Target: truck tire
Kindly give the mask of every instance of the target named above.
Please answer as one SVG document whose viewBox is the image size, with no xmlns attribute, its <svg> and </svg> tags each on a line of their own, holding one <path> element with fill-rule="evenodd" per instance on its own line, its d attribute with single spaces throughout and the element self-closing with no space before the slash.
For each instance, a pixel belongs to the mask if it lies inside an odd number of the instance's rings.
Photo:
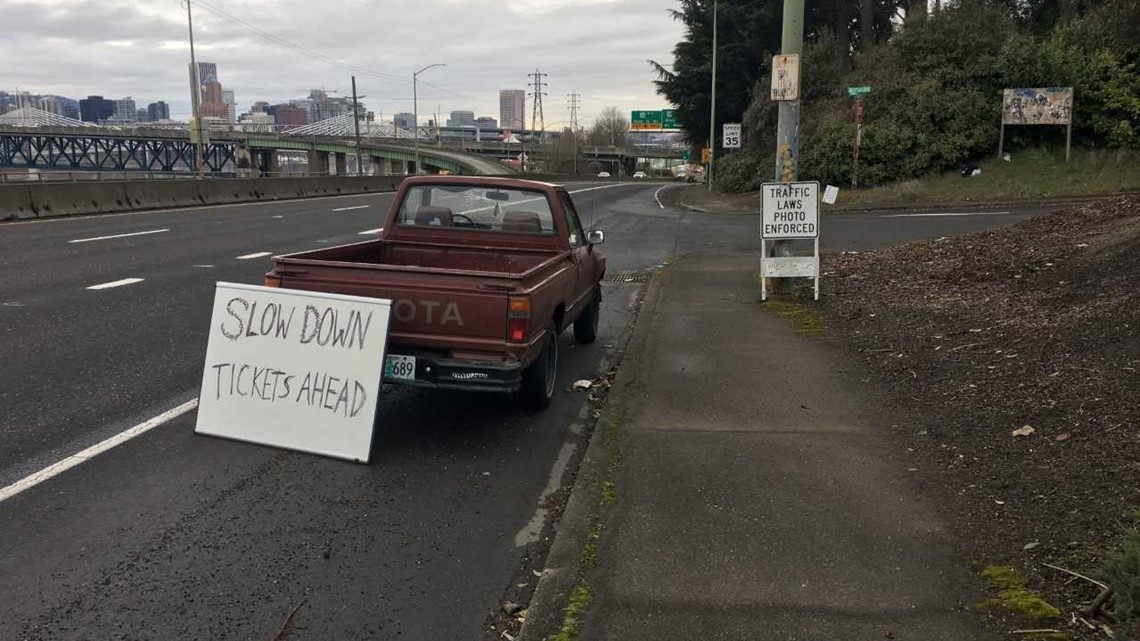
<svg viewBox="0 0 1140 641">
<path fill-rule="evenodd" d="M 596 341 L 600 315 L 601 293 L 599 291 L 591 303 L 574 322 L 574 333 L 576 342 L 580 344 L 588 344 Z"/>
<path fill-rule="evenodd" d="M 522 374 L 521 399 L 523 406 L 533 410 L 545 410 L 551 403 L 553 398 L 556 385 L 558 358 L 558 335 L 556 327 L 552 324 L 548 328 L 542 351 L 532 364 L 525 369 Z"/>
</svg>

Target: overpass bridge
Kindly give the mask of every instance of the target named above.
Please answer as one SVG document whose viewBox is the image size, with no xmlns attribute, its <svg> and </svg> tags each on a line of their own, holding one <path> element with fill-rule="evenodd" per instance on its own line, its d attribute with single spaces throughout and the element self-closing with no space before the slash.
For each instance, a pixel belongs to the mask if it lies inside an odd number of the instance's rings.
<svg viewBox="0 0 1140 641">
<path fill-rule="evenodd" d="M 130 171 L 194 173 L 197 169 L 195 151 L 187 131 L 143 128 L 120 130 L 101 127 L 25 127 L 0 125 L 0 167 L 68 171 Z M 224 132 L 210 132 L 210 141 L 203 148 L 203 163 L 207 174 L 227 176 L 266 173 L 272 175 L 280 173 L 279 152 L 297 152 L 306 154 L 310 173 L 329 173 L 332 168 L 338 176 L 348 174 L 348 159 L 358 153 L 355 143 L 340 136 L 293 136 L 269 133 Z M 429 172 L 446 171 L 458 174 L 502 174 L 512 171 L 498 162 L 461 150 L 445 150 L 421 144 L 419 155 L 424 169 Z M 415 152 L 410 141 L 368 139 L 360 145 L 361 156 L 369 158 L 373 175 L 415 174 Z"/>
</svg>

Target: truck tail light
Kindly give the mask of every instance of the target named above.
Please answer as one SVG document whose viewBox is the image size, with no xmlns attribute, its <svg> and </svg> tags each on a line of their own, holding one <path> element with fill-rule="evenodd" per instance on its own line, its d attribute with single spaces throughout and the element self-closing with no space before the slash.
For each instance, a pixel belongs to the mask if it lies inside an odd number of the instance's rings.
<svg viewBox="0 0 1140 641">
<path fill-rule="evenodd" d="M 529 324 L 531 316 L 531 300 L 527 297 L 509 297 L 508 310 L 507 337 L 509 341 L 516 342 L 526 342 L 529 331 Z"/>
<path fill-rule="evenodd" d="M 263 285 L 266 287 L 272 287 L 276 288 L 281 286 L 282 280 L 279 276 L 266 276 Z"/>
</svg>

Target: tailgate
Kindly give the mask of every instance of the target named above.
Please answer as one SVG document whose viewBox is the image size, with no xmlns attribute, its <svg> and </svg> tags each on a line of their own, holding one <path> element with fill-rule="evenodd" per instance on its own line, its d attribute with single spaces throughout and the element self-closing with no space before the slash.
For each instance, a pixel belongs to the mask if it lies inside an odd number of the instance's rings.
<svg viewBox="0 0 1140 641">
<path fill-rule="evenodd" d="M 393 300 L 390 339 L 394 345 L 446 350 L 462 350 L 502 352 L 505 348 L 508 293 L 512 280 L 477 275 L 386 269 L 382 266 L 289 265 L 286 258 L 275 272 L 282 278 L 280 287 L 388 299 Z"/>
</svg>

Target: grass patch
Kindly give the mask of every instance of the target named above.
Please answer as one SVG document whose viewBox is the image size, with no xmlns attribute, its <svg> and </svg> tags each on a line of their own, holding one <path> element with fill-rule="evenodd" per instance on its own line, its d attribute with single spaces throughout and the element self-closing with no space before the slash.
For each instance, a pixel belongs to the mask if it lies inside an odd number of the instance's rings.
<svg viewBox="0 0 1140 641">
<path fill-rule="evenodd" d="M 1071 162 L 1065 163 L 1063 150 L 1028 149 L 1010 151 L 1011 163 L 993 157 L 981 162 L 982 175 L 965 179 L 956 171 L 869 189 L 841 190 L 836 208 L 842 209 L 950 203 L 970 203 L 1003 202 L 1028 199 L 1077 197 L 1135 191 L 1140 191 L 1140 173 L 1135 170 L 1140 161 L 1140 153 L 1128 150 L 1099 150 L 1073 149 Z"/>
<path fill-rule="evenodd" d="M 971 608 L 975 613 L 1002 618 L 1009 618 L 1026 625 L 1039 628 L 1060 621 L 1061 613 L 1057 608 L 1026 588 L 1025 580 L 1014 568 L 1007 566 L 990 566 L 983 569 L 980 574 L 986 579 L 991 590 L 996 591 L 997 595 L 974 604 Z M 1019 635 L 1019 639 L 1030 641 L 1068 641 L 1068 635 L 1060 632 L 1042 632 L 1034 634 Z"/>
<path fill-rule="evenodd" d="M 798 334 L 805 337 L 811 337 L 819 335 L 822 331 L 822 321 L 818 314 L 813 310 L 791 298 L 786 298 L 779 295 L 771 295 L 768 300 L 761 304 L 762 308 L 789 322 L 794 331 Z"/>
<path fill-rule="evenodd" d="M 1130 515 L 1132 520 L 1122 528 L 1122 532 L 1115 550 L 1111 551 L 1098 569 L 1099 578 L 1112 587 L 1113 614 L 1119 622 L 1130 624 L 1140 620 L 1140 514 L 1135 511 Z"/>
<path fill-rule="evenodd" d="M 571 641 L 577 638 L 578 630 L 582 617 L 594 598 L 593 589 L 587 584 L 579 584 L 572 591 L 569 597 L 567 606 L 564 610 L 563 626 L 557 635 L 552 637 L 551 641 Z"/>
</svg>

